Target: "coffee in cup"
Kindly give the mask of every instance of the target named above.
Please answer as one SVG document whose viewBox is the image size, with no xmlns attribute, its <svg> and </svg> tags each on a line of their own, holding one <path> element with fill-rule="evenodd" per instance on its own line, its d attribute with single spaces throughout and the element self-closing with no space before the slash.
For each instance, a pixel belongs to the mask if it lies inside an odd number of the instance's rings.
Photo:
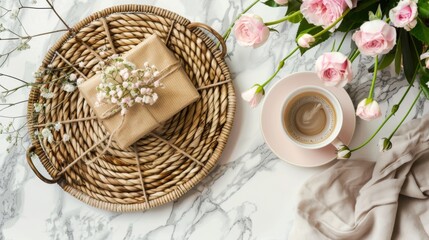
<svg viewBox="0 0 429 240">
<path fill-rule="evenodd" d="M 311 149 L 315 149 L 323 147 L 330 144 L 338 145 L 342 144 L 337 137 L 341 129 L 343 119 L 341 106 L 333 94 L 320 87 L 312 86 L 306 86 L 296 90 L 287 97 L 283 108 L 282 117 L 283 127 L 290 140 L 297 144 L 298 146 Z"/>
</svg>

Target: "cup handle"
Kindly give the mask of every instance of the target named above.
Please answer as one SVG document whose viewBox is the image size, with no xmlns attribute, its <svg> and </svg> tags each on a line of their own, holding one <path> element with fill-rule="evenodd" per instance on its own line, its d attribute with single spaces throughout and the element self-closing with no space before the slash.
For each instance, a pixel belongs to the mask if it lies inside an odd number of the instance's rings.
<svg viewBox="0 0 429 240">
<path fill-rule="evenodd" d="M 343 146 L 345 146 L 345 145 L 339 137 L 337 137 L 337 138 L 333 140 L 331 144 L 337 149 L 339 149 Z"/>
</svg>

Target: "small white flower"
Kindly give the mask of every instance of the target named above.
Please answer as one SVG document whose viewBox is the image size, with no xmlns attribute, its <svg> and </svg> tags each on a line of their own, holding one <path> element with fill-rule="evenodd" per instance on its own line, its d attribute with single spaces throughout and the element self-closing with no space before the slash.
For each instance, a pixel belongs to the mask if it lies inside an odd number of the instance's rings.
<svg viewBox="0 0 429 240">
<path fill-rule="evenodd" d="M 69 80 L 71 81 L 75 81 L 77 79 L 77 75 L 73 73 L 71 75 L 70 73 Z"/>
<path fill-rule="evenodd" d="M 129 87 L 130 83 L 125 81 L 122 83 L 122 86 L 126 89 Z"/>
<path fill-rule="evenodd" d="M 19 45 L 17 46 L 17 50 L 20 51 L 26 50 L 30 48 L 30 44 L 29 46 L 28 41 L 29 40 L 21 39 L 21 41 Z"/>
<path fill-rule="evenodd" d="M 39 112 L 43 109 L 43 104 L 39 103 L 34 103 L 34 111 L 38 113 Z"/>
<path fill-rule="evenodd" d="M 82 84 L 84 81 L 84 79 L 80 77 L 81 78 L 78 78 L 76 82 L 78 86 Z"/>
<path fill-rule="evenodd" d="M 120 71 L 119 73 L 123 79 L 126 80 L 129 78 L 129 73 L 128 69 L 125 68 L 121 70 Z"/>
<path fill-rule="evenodd" d="M 80 61 L 78 65 L 80 68 L 84 68 L 85 65 L 83 61 L 82 61 L 81 62 Z"/>
<path fill-rule="evenodd" d="M 15 7 L 12 9 L 11 8 L 10 17 L 12 19 L 16 19 L 18 16 L 19 12 L 19 8 Z"/>
<path fill-rule="evenodd" d="M 42 73 L 39 71 L 35 71 L 37 72 L 33 72 L 33 77 L 36 78 L 41 78 L 42 77 Z"/>
<path fill-rule="evenodd" d="M 122 116 L 126 114 L 127 113 L 127 109 L 126 108 L 122 108 L 121 113 Z"/>
<path fill-rule="evenodd" d="M 150 78 L 152 76 L 150 72 L 146 71 L 148 72 L 145 72 L 144 77 L 145 78 Z"/>
<path fill-rule="evenodd" d="M 44 128 L 41 133 L 43 138 L 43 139 L 48 140 L 49 143 L 52 143 L 53 141 L 53 136 L 49 128 Z"/>
<path fill-rule="evenodd" d="M 54 97 L 54 93 L 50 92 L 47 88 L 43 87 L 39 90 L 41 91 L 41 95 L 43 98 L 50 99 Z"/>
<path fill-rule="evenodd" d="M 158 99 L 158 94 L 157 93 L 153 93 L 152 98 L 153 103 L 155 103 Z"/>
<path fill-rule="evenodd" d="M 64 134 L 62 140 L 64 142 L 68 142 L 70 140 L 70 136 L 68 134 Z"/>
<path fill-rule="evenodd" d="M 40 134 L 38 130 L 35 130 L 34 133 L 35 136 L 39 136 L 39 134 Z"/>
<path fill-rule="evenodd" d="M 44 128 L 41 133 L 43 138 L 47 138 L 50 134 L 52 134 L 49 128 Z"/>
<path fill-rule="evenodd" d="M 59 122 L 55 124 L 54 127 L 55 131 L 59 131 L 60 130 L 62 125 L 61 124 L 60 122 Z"/>
<path fill-rule="evenodd" d="M 136 103 L 142 103 L 143 102 L 143 98 L 139 97 L 136 97 L 135 100 Z"/>
<path fill-rule="evenodd" d="M 63 90 L 70 93 L 74 91 L 75 91 L 76 87 L 76 86 L 70 83 L 65 83 L 67 84 L 64 84 L 62 88 L 63 88 Z"/>
</svg>

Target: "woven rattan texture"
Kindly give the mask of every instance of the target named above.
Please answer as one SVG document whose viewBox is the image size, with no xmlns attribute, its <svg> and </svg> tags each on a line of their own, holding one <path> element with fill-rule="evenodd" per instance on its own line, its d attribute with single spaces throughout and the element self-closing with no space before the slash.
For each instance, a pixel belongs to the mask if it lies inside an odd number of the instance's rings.
<svg viewBox="0 0 429 240">
<path fill-rule="evenodd" d="M 50 143 L 34 136 L 35 131 L 42 131 L 43 127 L 35 127 L 34 125 L 91 117 L 95 115 L 77 90 L 71 93 L 63 91 L 60 84 L 53 84 L 54 80 L 72 71 L 81 77 L 89 78 L 95 74 L 95 66 L 99 61 L 113 54 L 126 52 L 153 33 L 168 41 L 168 47 L 182 63 L 187 74 L 200 91 L 201 97 L 198 101 L 177 114 L 154 133 L 138 141 L 133 148 L 121 149 L 114 143 L 105 155 L 88 165 L 88 160 L 98 156 L 107 143 L 103 142 L 63 174 L 58 183 L 63 189 L 82 201 L 93 206 L 107 210 L 120 212 L 145 210 L 177 199 L 203 179 L 215 165 L 219 159 L 228 138 L 232 126 L 235 110 L 235 95 L 228 68 L 224 61 L 222 53 L 204 31 L 197 28 L 190 29 L 188 20 L 169 11 L 151 6 L 137 5 L 122 5 L 100 11 L 82 20 L 58 41 L 48 52 L 40 69 L 53 69 L 51 73 L 35 80 L 39 87 L 45 86 L 55 94 L 54 99 L 41 98 L 39 88 L 33 88 L 30 94 L 28 112 L 29 130 L 32 137 L 32 148 L 52 178 L 107 134 L 101 123 L 94 119 L 67 124 L 63 124 L 60 132 L 53 131 L 54 139 L 61 139 L 64 134 L 70 135 L 71 141 Z M 34 103 L 46 104 L 42 115 L 34 112 Z M 79 62 L 83 62 L 86 67 L 79 67 Z M 219 83 L 211 87 L 203 87 Z"/>
</svg>

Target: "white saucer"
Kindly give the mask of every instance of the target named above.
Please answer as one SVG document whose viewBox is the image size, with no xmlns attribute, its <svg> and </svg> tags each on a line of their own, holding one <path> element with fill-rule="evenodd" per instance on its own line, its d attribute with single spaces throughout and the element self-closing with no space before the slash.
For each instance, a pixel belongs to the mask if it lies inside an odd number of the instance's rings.
<svg viewBox="0 0 429 240">
<path fill-rule="evenodd" d="M 351 141 L 355 129 L 356 121 L 354 106 L 348 94 L 343 88 L 329 87 L 325 87 L 321 81 L 314 72 L 301 72 L 290 75 L 273 85 L 265 98 L 262 109 L 261 120 L 261 125 L 262 131 L 265 141 L 271 150 L 281 159 L 291 164 L 303 167 L 311 167 L 320 166 L 330 162 L 336 158 L 336 148 L 330 145 L 320 149 L 312 150 L 301 148 L 296 145 L 288 138 L 283 129 L 281 113 L 283 104 L 288 94 L 294 90 L 300 87 L 309 85 L 322 87 L 332 92 L 337 98 L 342 106 L 344 118 L 343 123 L 343 127 L 339 135 L 343 142 L 348 145 Z"/>
</svg>

